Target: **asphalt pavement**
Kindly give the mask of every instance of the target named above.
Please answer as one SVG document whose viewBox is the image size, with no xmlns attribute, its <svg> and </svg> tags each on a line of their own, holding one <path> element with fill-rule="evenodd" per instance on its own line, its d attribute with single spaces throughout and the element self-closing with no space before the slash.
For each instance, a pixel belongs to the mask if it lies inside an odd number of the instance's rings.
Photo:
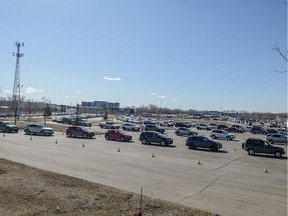
<svg viewBox="0 0 288 216">
<path fill-rule="evenodd" d="M 174 145 L 167 147 L 156 145 L 144 145 L 138 140 L 140 132 L 129 132 L 133 137 L 133 142 L 106 141 L 103 135 L 97 135 L 95 139 L 67 138 L 62 132 L 55 132 L 54 136 L 45 137 L 25 135 L 23 131 L 16 134 L 6 134 L 0 133 L 0 157 L 33 166 L 39 168 L 76 177 L 103 184 L 131 192 L 140 193 L 140 188 L 143 187 L 143 193 L 149 196 L 224 215 L 235 216 L 251 215 L 255 216 L 272 215 L 282 216 L 287 215 L 287 155 L 281 159 L 263 155 L 251 156 L 241 149 L 242 141 L 249 137 L 265 137 L 261 135 L 253 135 L 249 133 L 241 134 L 236 134 L 236 140 L 232 141 L 220 140 L 223 145 L 222 149 L 217 152 L 202 149 L 190 150 L 185 145 L 186 137 L 179 137 L 174 134 L 174 130 L 168 130 L 168 135 L 174 139 Z M 208 131 L 197 131 L 203 135 L 207 135 Z"/>
</svg>

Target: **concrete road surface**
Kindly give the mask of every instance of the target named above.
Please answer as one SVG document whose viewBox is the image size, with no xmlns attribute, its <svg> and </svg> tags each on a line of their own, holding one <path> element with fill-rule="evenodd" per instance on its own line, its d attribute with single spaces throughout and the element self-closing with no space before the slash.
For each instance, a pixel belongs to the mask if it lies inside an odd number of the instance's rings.
<svg viewBox="0 0 288 216">
<path fill-rule="evenodd" d="M 17 134 L 6 134 L 0 133 L 0 157 L 8 159 L 35 167 L 100 183 L 132 192 L 139 193 L 142 186 L 144 194 L 152 197 L 170 201 L 192 207 L 210 211 L 221 215 L 234 216 L 252 215 L 257 216 L 267 215 L 287 216 L 287 158 L 277 159 L 272 156 L 250 156 L 240 148 L 244 138 L 255 136 L 265 138 L 260 135 L 242 134 L 236 134 L 237 141 L 220 141 L 223 145 L 222 151 L 214 152 L 207 150 L 189 150 L 185 145 L 186 137 L 177 137 L 171 129 L 167 134 L 174 139 L 174 144 L 169 147 L 162 147 L 158 145 L 142 145 L 138 139 L 140 134 L 131 132 L 133 138 L 133 142 L 106 141 L 103 136 L 92 139 L 67 138 L 63 133 L 57 132 L 54 136 L 46 137 L 25 135 L 21 132 Z M 207 135 L 207 131 L 200 131 L 200 134 Z M 265 166 L 269 173 L 264 172 Z"/>
</svg>

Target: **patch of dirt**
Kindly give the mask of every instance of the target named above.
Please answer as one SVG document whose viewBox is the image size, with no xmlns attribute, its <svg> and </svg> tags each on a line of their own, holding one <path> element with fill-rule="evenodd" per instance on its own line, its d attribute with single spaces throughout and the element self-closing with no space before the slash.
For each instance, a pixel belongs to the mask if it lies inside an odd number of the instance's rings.
<svg viewBox="0 0 288 216">
<path fill-rule="evenodd" d="M 0 216 L 41 216 L 56 215 L 79 216 L 88 216 L 92 215 L 103 216 L 137 216 L 139 212 L 140 195 L 124 191 L 103 185 L 67 176 L 38 169 L 4 159 L 0 159 Z M 160 216 L 204 216 L 217 215 L 204 211 L 190 208 L 177 204 L 143 196 L 142 203 L 142 215 L 149 216 L 155 215 Z"/>
</svg>

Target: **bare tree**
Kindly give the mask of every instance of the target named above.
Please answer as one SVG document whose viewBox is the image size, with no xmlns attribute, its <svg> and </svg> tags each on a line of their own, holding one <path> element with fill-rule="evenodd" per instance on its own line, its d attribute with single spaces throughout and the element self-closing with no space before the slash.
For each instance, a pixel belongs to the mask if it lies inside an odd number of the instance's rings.
<svg viewBox="0 0 288 216">
<path fill-rule="evenodd" d="M 50 99 L 46 97 L 41 97 L 41 98 L 44 103 L 43 113 L 44 119 L 44 123 L 46 126 L 46 121 L 47 117 L 52 115 L 52 112 L 50 106 Z"/>
<path fill-rule="evenodd" d="M 275 43 L 275 45 L 271 47 L 270 48 L 278 53 L 286 62 L 287 64 L 288 60 L 287 62 L 287 55 L 288 51 L 287 48 L 285 53 L 281 51 L 280 47 L 276 44 L 278 43 Z M 287 70 L 282 71 L 274 70 L 275 72 L 280 73 L 287 73 Z"/>
<path fill-rule="evenodd" d="M 18 97 L 14 96 L 10 95 L 12 96 L 7 96 L 7 98 L 9 102 L 9 106 L 10 110 L 12 112 L 14 119 L 14 123 L 16 124 L 17 122 L 17 118 L 19 121 L 20 113 L 20 106 L 24 100 L 24 97 L 22 96 Z"/>
<path fill-rule="evenodd" d="M 27 107 L 28 117 L 28 121 L 30 121 L 31 114 L 38 108 L 38 106 L 37 102 L 33 101 L 33 99 L 29 99 L 26 101 Z"/>
</svg>

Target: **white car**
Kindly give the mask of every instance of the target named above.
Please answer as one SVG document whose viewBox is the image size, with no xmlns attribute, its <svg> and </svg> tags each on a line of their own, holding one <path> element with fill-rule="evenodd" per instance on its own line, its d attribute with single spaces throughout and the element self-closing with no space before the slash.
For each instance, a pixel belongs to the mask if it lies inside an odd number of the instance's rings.
<svg viewBox="0 0 288 216">
<path fill-rule="evenodd" d="M 235 135 L 232 133 L 230 133 L 226 131 L 217 129 L 212 129 L 214 130 L 211 130 L 209 135 L 212 139 L 216 139 L 221 138 L 219 139 L 223 138 L 221 139 L 231 140 L 235 139 Z"/>
<path fill-rule="evenodd" d="M 180 127 L 175 130 L 175 134 L 178 136 L 183 135 L 187 135 L 189 136 L 194 135 L 198 135 L 198 133 L 193 131 L 189 128 L 181 127 Z"/>
<path fill-rule="evenodd" d="M 136 124 L 128 123 L 123 123 L 122 125 L 122 129 L 128 131 L 140 131 L 140 126 Z"/>
<path fill-rule="evenodd" d="M 47 125 L 41 124 L 29 124 L 25 126 L 24 131 L 26 135 L 33 134 L 38 134 L 42 136 L 49 135 L 50 137 L 53 133 L 54 135 L 54 129 L 46 126 Z"/>
<path fill-rule="evenodd" d="M 194 127 L 196 127 L 196 129 L 200 130 L 204 129 L 207 129 L 207 125 L 205 124 L 198 124 Z"/>
</svg>

